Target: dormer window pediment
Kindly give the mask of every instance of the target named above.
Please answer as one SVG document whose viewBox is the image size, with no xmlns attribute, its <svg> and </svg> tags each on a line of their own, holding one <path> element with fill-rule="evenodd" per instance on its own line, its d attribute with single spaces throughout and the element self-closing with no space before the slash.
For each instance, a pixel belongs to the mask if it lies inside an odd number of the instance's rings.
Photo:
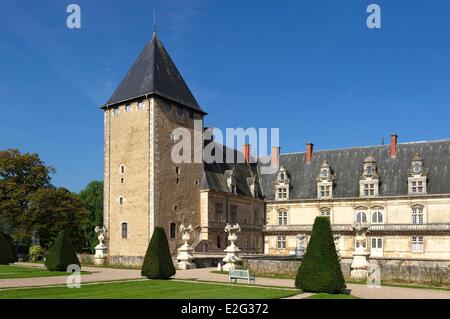
<svg viewBox="0 0 450 319">
<path fill-rule="evenodd" d="M 332 198 L 333 184 L 333 173 L 330 167 L 330 166 L 326 160 L 325 159 L 321 165 L 319 172 L 317 176 L 317 197 L 320 199 L 327 199 Z"/>
<path fill-rule="evenodd" d="M 275 183 L 275 196 L 276 200 L 288 200 L 289 198 L 290 184 L 290 180 L 288 174 L 288 173 L 285 168 L 281 166 L 277 175 Z"/>
<path fill-rule="evenodd" d="M 363 171 L 360 180 L 360 197 L 373 197 L 379 195 L 379 176 L 377 170 L 376 161 L 373 156 L 369 156 L 364 159 L 363 164 Z"/>
<path fill-rule="evenodd" d="M 424 167 L 423 159 L 419 153 L 416 153 L 413 157 L 411 161 L 411 165 L 409 169 L 408 176 L 408 191 L 409 195 L 422 195 L 427 193 L 427 179 L 428 171 L 426 167 Z"/>
</svg>

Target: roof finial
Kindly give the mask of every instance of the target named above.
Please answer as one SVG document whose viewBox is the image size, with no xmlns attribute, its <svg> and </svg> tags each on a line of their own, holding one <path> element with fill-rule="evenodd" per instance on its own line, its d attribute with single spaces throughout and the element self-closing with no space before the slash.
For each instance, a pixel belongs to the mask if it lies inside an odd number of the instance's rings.
<svg viewBox="0 0 450 319">
<path fill-rule="evenodd" d="M 156 35 L 156 10 L 154 7 L 154 14 L 153 29 L 153 35 Z"/>
</svg>

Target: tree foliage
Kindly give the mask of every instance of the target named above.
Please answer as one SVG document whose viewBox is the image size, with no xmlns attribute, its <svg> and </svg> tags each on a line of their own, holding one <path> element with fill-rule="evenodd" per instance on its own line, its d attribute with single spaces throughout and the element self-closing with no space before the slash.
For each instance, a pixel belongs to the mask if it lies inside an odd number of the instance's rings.
<svg viewBox="0 0 450 319">
<path fill-rule="evenodd" d="M 103 181 L 92 181 L 80 192 L 79 197 L 83 204 L 86 211 L 86 213 L 81 223 L 81 228 L 82 226 L 84 240 L 83 247 L 89 248 L 91 252 L 98 243 L 97 237 L 95 233 L 95 227 L 103 225 Z"/>
<path fill-rule="evenodd" d="M 76 195 L 64 188 L 44 188 L 38 190 L 30 196 L 30 204 L 28 218 L 23 221 L 28 234 L 32 234 L 39 238 L 39 243 L 43 248 L 47 249 L 60 231 L 65 230 L 69 231 L 72 235 L 74 245 L 77 249 L 81 248 L 83 241 L 83 233 L 80 226 L 85 214 L 85 210 L 83 204 Z"/>
<path fill-rule="evenodd" d="M 342 293 L 346 287 L 345 282 L 340 265 L 333 237 L 329 218 L 325 217 L 316 217 L 313 228 L 309 244 L 303 260 L 299 267 L 295 282 L 297 287 L 307 292 L 322 292 L 334 294 Z"/>
<path fill-rule="evenodd" d="M 17 255 L 14 243 L 11 237 L 8 235 L 2 232 L 0 232 L 0 264 L 6 264 L 13 263 L 17 261 Z"/>
<path fill-rule="evenodd" d="M 175 275 L 176 271 L 170 254 L 168 241 L 164 228 L 159 227 L 155 227 L 154 231 L 147 250 L 144 260 L 141 272 L 142 275 L 150 279 L 168 279 Z"/>
<path fill-rule="evenodd" d="M 50 249 L 46 259 L 45 264 L 48 270 L 53 271 L 67 271 L 67 266 L 74 264 L 80 266 L 80 263 L 74 249 L 72 244 L 72 240 L 70 236 L 70 232 L 67 230 L 62 230 L 58 235 Z"/>
<path fill-rule="evenodd" d="M 8 149 L 10 150 L 0 151 L 0 223 L 2 230 L 14 235 L 14 239 L 29 241 L 31 236 L 24 227 L 23 221 L 28 218 L 28 209 L 30 202 L 30 196 L 41 188 L 47 188 L 51 186 L 51 180 L 50 176 L 54 171 L 53 167 L 46 166 L 37 154 L 32 154 L 28 153 L 22 154 L 16 149 Z"/>
</svg>

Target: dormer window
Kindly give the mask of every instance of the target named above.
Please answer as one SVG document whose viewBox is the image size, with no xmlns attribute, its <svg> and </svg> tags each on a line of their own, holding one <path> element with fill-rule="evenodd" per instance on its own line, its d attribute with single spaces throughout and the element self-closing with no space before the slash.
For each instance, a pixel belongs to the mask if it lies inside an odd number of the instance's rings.
<svg viewBox="0 0 450 319">
<path fill-rule="evenodd" d="M 290 184 L 290 180 L 288 176 L 288 174 L 284 167 L 280 167 L 275 183 L 275 188 L 276 200 L 288 200 L 289 198 Z"/>
<path fill-rule="evenodd" d="M 374 157 L 369 156 L 364 159 L 363 166 L 363 172 L 360 178 L 360 197 L 373 197 L 379 195 L 379 176 L 377 170 L 376 161 Z"/>
<path fill-rule="evenodd" d="M 139 101 L 138 101 L 137 105 L 137 109 L 140 110 L 142 110 L 144 107 L 144 102 L 145 101 L 141 100 Z"/>
<path fill-rule="evenodd" d="M 408 173 L 408 191 L 409 195 L 419 195 L 427 193 L 427 178 L 428 170 L 424 167 L 422 158 L 418 152 L 413 157 L 411 162 L 411 166 Z"/>
<path fill-rule="evenodd" d="M 332 198 L 333 184 L 333 175 L 330 167 L 327 161 L 323 161 L 323 162 L 320 168 L 320 171 L 317 177 L 317 191 L 318 197 L 319 199 L 323 199 Z"/>
<path fill-rule="evenodd" d="M 228 188 L 232 194 L 237 194 L 236 181 L 235 176 L 234 169 L 232 170 L 227 170 L 225 171 L 225 175 L 226 181 Z"/>
</svg>

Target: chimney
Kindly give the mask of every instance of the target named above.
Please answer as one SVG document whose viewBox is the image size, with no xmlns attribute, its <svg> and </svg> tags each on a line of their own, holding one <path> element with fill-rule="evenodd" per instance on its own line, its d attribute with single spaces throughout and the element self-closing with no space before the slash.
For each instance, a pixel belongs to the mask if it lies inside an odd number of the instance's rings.
<svg viewBox="0 0 450 319">
<path fill-rule="evenodd" d="M 305 156 L 306 163 L 310 163 L 312 159 L 313 152 L 313 148 L 314 144 L 310 143 L 307 143 L 306 146 L 306 158 Z"/>
<path fill-rule="evenodd" d="M 246 163 L 250 163 L 250 158 L 251 160 L 250 156 L 251 146 L 250 144 L 245 144 L 243 147 L 243 152 Z"/>
<path fill-rule="evenodd" d="M 391 137 L 391 141 L 390 154 L 391 158 L 395 158 L 397 153 L 397 140 L 398 136 L 396 134 L 392 134 Z"/>
<path fill-rule="evenodd" d="M 279 146 L 272 146 L 271 161 L 271 165 L 272 167 L 276 167 L 279 166 L 280 148 Z"/>
</svg>

